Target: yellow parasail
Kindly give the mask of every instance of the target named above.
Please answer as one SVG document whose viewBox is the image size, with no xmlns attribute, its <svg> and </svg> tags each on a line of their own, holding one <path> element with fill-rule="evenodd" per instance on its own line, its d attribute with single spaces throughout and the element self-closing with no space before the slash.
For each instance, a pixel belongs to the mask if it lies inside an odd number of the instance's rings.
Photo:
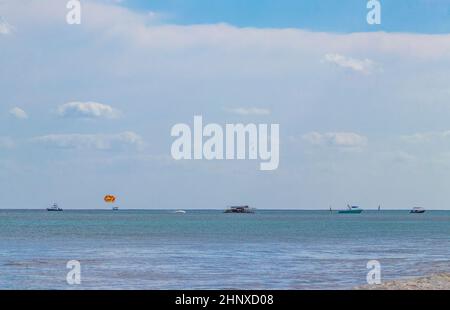
<svg viewBox="0 0 450 310">
<path fill-rule="evenodd" d="M 114 203 L 116 199 L 116 197 L 112 195 L 107 195 L 104 197 L 104 201 L 108 203 Z"/>
</svg>

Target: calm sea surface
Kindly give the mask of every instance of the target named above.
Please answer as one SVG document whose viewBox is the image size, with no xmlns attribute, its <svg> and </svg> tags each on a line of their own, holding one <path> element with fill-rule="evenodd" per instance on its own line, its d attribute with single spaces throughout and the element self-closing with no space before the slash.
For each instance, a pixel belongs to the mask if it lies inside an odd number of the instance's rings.
<svg viewBox="0 0 450 310">
<path fill-rule="evenodd" d="M 450 270 L 450 211 L 430 211 L 425 214 L 410 215 L 407 211 L 368 211 L 359 215 L 341 215 L 324 211 L 259 211 L 255 214 L 224 214 L 220 211 L 190 211 L 186 214 L 175 214 L 171 211 L 67 211 L 61 212 L 0 210 L 0 289 L 257 289 L 345 289 L 366 283 L 366 263 L 374 258 L 381 262 L 383 280 L 421 275 Z M 81 286 L 71 286 L 66 283 L 66 262 L 77 259 L 81 264 Z"/>
</svg>

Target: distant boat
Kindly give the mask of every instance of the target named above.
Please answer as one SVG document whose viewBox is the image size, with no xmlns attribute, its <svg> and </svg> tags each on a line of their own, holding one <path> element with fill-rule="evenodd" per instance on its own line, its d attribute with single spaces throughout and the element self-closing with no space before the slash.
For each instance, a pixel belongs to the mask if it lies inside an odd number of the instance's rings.
<svg viewBox="0 0 450 310">
<path fill-rule="evenodd" d="M 184 210 L 177 210 L 173 213 L 180 214 L 184 214 L 187 212 Z"/>
<path fill-rule="evenodd" d="M 58 206 L 57 203 L 54 203 L 51 207 L 47 208 L 47 211 L 63 211 L 63 209 Z"/>
<path fill-rule="evenodd" d="M 254 213 L 255 211 L 255 209 L 251 208 L 248 206 L 232 206 L 230 207 L 223 212 L 226 213 Z"/>
<path fill-rule="evenodd" d="M 410 209 L 410 213 L 418 214 L 425 213 L 425 209 L 420 207 L 414 207 L 411 211 Z"/>
<path fill-rule="evenodd" d="M 119 209 L 119 207 L 117 206 L 115 206 L 111 209 L 114 211 L 118 211 Z"/>
<path fill-rule="evenodd" d="M 337 213 L 342 214 L 359 214 L 363 212 L 363 211 L 360 207 L 356 206 L 353 206 L 347 205 L 347 210 L 341 210 Z"/>
</svg>

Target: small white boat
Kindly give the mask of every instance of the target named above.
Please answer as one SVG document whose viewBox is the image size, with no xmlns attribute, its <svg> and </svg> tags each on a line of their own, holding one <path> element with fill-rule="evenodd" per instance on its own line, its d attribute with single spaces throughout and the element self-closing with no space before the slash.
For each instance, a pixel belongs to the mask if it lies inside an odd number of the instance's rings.
<svg viewBox="0 0 450 310">
<path fill-rule="evenodd" d="M 425 213 L 425 209 L 420 207 L 414 207 L 410 212 L 410 213 L 419 214 Z"/>
<path fill-rule="evenodd" d="M 58 206 L 57 203 L 54 203 L 51 207 L 47 208 L 47 211 L 63 211 L 63 209 Z"/>
<path fill-rule="evenodd" d="M 363 212 L 363 210 L 358 206 L 353 206 L 347 205 L 347 210 L 341 210 L 337 212 L 340 214 L 359 214 Z"/>
<path fill-rule="evenodd" d="M 184 214 L 187 212 L 184 210 L 177 210 L 173 213 L 180 214 Z"/>
<path fill-rule="evenodd" d="M 114 211 L 118 211 L 119 209 L 119 207 L 117 206 L 115 206 L 111 209 Z"/>
</svg>

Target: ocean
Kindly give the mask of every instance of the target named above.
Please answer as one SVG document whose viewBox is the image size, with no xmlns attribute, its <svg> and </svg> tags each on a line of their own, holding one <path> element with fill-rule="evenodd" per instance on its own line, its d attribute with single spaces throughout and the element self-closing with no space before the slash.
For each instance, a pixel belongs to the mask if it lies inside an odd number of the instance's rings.
<svg viewBox="0 0 450 310">
<path fill-rule="evenodd" d="M 345 215 L 323 211 L 280 211 L 259 210 L 254 214 L 224 214 L 221 210 L 189 211 L 182 215 L 166 210 L 143 210 L 97 211 L 87 210 L 55 212 L 24 210 L 0 210 L 0 289 L 349 289 L 366 283 L 368 260 L 378 260 L 381 265 L 381 276 L 383 281 L 450 271 L 450 211 L 429 211 L 424 214 L 410 214 L 406 211 L 367 211 L 361 214 Z M 66 265 L 69 260 L 78 260 L 81 266 L 81 285 L 69 285 L 65 277 L 70 270 Z"/>
</svg>

